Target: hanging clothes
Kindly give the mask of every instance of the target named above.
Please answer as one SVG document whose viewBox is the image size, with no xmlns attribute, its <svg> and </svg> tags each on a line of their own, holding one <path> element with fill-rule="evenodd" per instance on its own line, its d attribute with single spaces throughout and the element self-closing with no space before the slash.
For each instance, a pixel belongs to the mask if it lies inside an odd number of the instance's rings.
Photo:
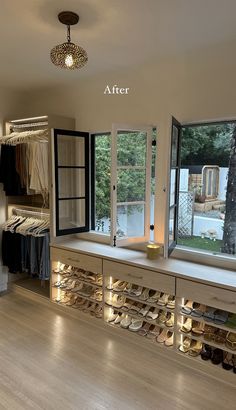
<svg viewBox="0 0 236 410">
<path fill-rule="evenodd" d="M 3 225 L 2 244 L 2 253 L 3 265 L 8 267 L 10 273 L 28 273 L 31 277 L 36 277 L 42 280 L 48 280 L 50 277 L 50 267 L 49 244 L 50 240 L 49 233 L 49 221 L 46 221 L 34 218 L 23 218 L 20 216 L 17 217 L 13 216 Z"/>
</svg>

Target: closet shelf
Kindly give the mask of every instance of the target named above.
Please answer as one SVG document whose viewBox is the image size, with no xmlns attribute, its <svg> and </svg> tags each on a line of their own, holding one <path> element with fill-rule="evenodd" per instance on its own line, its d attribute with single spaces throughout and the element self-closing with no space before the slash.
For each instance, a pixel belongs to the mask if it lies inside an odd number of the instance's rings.
<svg viewBox="0 0 236 410">
<path fill-rule="evenodd" d="M 83 295 L 78 292 L 74 292 L 66 291 L 61 290 L 61 292 L 66 293 L 64 294 L 68 293 L 72 294 L 77 295 L 82 298 L 86 300 L 90 301 L 94 303 L 96 303 L 100 305 L 104 304 L 103 303 L 102 301 L 97 301 L 97 300 L 90 297 L 86 296 Z M 63 303 L 62 305 L 64 305 Z"/>
<path fill-rule="evenodd" d="M 157 304 L 151 303 L 144 300 L 142 300 L 138 297 L 132 296 L 130 294 L 122 292 L 115 292 L 114 290 L 110 290 L 106 288 L 105 291 L 114 294 L 126 297 L 126 299 L 129 299 L 151 307 L 154 307 L 167 312 L 173 313 L 175 310 L 176 309 L 172 309 L 165 307 L 167 306 L 162 306 Z"/>
<path fill-rule="evenodd" d="M 81 279 L 77 277 L 78 278 L 69 277 L 73 280 L 76 280 L 77 281 L 85 284 L 98 289 L 102 289 L 102 285 L 95 284 L 85 280 Z M 65 291 L 66 289 L 61 288 L 57 286 L 52 285 L 53 288 L 60 289 L 61 291 Z M 53 272 L 54 275 L 58 275 L 58 274 Z M 66 278 L 65 276 L 64 278 Z"/>
<path fill-rule="evenodd" d="M 236 350 L 233 350 L 225 346 L 225 344 L 222 344 L 216 343 L 213 341 L 209 341 L 203 338 L 205 337 L 201 336 L 195 336 L 190 333 L 185 333 L 180 331 L 182 330 L 179 330 L 179 333 L 190 339 L 202 342 L 204 344 L 210 345 L 211 346 L 215 348 L 218 348 L 224 351 L 228 352 L 232 354 L 236 354 Z"/>
<path fill-rule="evenodd" d="M 142 341 L 143 339 L 145 343 L 147 341 L 153 345 L 157 346 L 159 348 L 163 349 L 174 350 L 174 346 L 167 346 L 163 343 L 158 343 L 155 339 L 147 338 L 146 336 L 142 336 L 137 333 L 139 332 L 134 332 L 129 330 L 129 329 L 122 328 L 119 324 L 115 325 L 111 323 L 107 322 L 106 323 L 107 325 L 119 331 L 119 329 L 122 331 L 128 331 L 130 337 L 134 337 L 134 338 L 137 343 L 138 337 L 137 339 L 137 335 Z M 170 327 L 169 329 L 172 331 Z"/>
<path fill-rule="evenodd" d="M 220 329 L 227 331 L 234 332 L 236 333 L 236 328 L 231 328 L 224 325 L 216 324 L 215 323 L 210 321 L 206 321 L 201 317 L 194 317 L 190 315 L 186 315 L 180 312 L 178 313 L 183 317 L 187 319 L 187 318 L 191 318 L 192 320 L 197 322 L 204 323 L 207 325 Z"/>
<path fill-rule="evenodd" d="M 117 312 L 123 313 L 131 317 L 148 323 L 152 325 L 155 325 L 161 328 L 165 328 L 171 330 L 169 331 L 173 331 L 174 327 L 169 327 L 162 323 L 158 323 L 158 318 L 154 320 L 150 320 L 145 317 L 142 317 L 134 314 L 122 309 L 123 308 L 116 308 L 115 306 L 106 304 L 107 307 L 112 309 Z"/>
</svg>

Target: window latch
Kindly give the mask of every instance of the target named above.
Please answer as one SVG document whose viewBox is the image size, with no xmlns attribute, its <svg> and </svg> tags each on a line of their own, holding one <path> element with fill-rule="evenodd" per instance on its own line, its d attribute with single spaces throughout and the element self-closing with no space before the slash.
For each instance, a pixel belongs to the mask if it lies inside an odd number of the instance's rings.
<svg viewBox="0 0 236 410">
<path fill-rule="evenodd" d="M 156 146 L 156 140 L 152 140 L 152 146 Z"/>
<path fill-rule="evenodd" d="M 113 239 L 113 246 L 116 247 L 116 236 L 114 236 Z"/>
<path fill-rule="evenodd" d="M 154 224 L 151 224 L 150 226 L 150 230 L 153 231 L 154 229 Z"/>
</svg>

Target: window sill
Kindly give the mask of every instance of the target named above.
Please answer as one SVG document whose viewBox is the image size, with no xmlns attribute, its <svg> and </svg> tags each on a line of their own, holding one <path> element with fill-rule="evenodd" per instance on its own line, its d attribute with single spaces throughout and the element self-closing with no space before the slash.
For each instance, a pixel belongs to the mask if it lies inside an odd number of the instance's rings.
<svg viewBox="0 0 236 410">
<path fill-rule="evenodd" d="M 170 257 L 182 260 L 189 261 L 206 265 L 211 266 L 220 267 L 224 269 L 235 270 L 236 262 L 236 256 L 228 256 L 221 254 L 214 254 L 210 252 L 203 252 L 199 250 L 190 249 L 186 247 L 180 246 L 176 246 L 176 247 Z"/>
</svg>

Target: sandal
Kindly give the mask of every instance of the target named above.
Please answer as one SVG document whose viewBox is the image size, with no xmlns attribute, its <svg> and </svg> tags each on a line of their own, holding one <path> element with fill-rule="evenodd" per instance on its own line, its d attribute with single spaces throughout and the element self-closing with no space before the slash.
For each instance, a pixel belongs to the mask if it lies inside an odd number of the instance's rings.
<svg viewBox="0 0 236 410">
<path fill-rule="evenodd" d="M 193 322 L 191 333 L 195 336 L 201 336 L 204 332 L 204 322 Z"/>
<path fill-rule="evenodd" d="M 147 298 L 147 302 L 152 303 L 156 303 L 160 297 L 161 293 L 161 292 L 153 290 L 150 290 L 148 300 Z"/>
<path fill-rule="evenodd" d="M 220 349 L 217 348 L 213 350 L 212 359 L 211 357 L 211 362 L 216 365 L 220 364 L 223 360 L 223 351 Z"/>
<path fill-rule="evenodd" d="M 168 302 L 169 297 L 170 295 L 163 293 L 159 300 L 157 302 L 158 305 L 162 306 L 166 306 Z"/>
<path fill-rule="evenodd" d="M 158 338 L 158 336 L 160 332 L 160 328 L 158 326 L 154 326 L 154 328 L 152 328 L 150 327 L 147 337 L 151 339 L 155 339 L 157 336 Z"/>
<path fill-rule="evenodd" d="M 182 314 L 190 315 L 192 311 L 193 307 L 193 302 L 191 301 L 187 301 L 187 303 L 180 309 L 182 310 L 180 310 Z"/>
<path fill-rule="evenodd" d="M 174 337 L 174 333 L 168 332 L 167 334 L 167 338 L 164 343 L 165 345 L 165 346 L 169 347 L 173 346 Z"/>
<path fill-rule="evenodd" d="M 206 361 L 211 359 L 213 353 L 212 348 L 212 347 L 206 344 L 205 344 L 201 352 L 201 356 L 202 360 Z"/>
<path fill-rule="evenodd" d="M 216 310 L 215 312 L 215 316 L 213 321 L 214 321 L 215 324 L 225 324 L 227 322 L 229 314 L 228 313 L 228 312 L 220 310 Z"/>
<path fill-rule="evenodd" d="M 165 325 L 168 327 L 173 327 L 174 325 L 174 317 L 175 319 L 174 313 L 170 313 L 170 315 L 168 319 L 166 320 Z"/>
<path fill-rule="evenodd" d="M 188 333 L 191 331 L 192 327 L 192 320 L 191 318 L 187 318 L 184 323 L 181 327 L 181 332 Z"/>
<path fill-rule="evenodd" d="M 186 336 L 183 342 L 179 347 L 179 350 L 184 353 L 187 353 L 189 350 L 191 345 L 192 339 L 191 339 L 187 337 Z"/>
<path fill-rule="evenodd" d="M 214 321 L 215 315 L 215 313 L 216 309 L 211 307 L 208 307 L 207 305 L 206 310 L 203 314 L 203 316 L 204 320 L 208 322 L 210 321 Z"/>
<path fill-rule="evenodd" d="M 224 351 L 224 356 L 222 364 L 222 367 L 226 370 L 232 370 L 234 367 L 233 355 L 231 353 L 225 352 Z"/>
<path fill-rule="evenodd" d="M 150 324 L 149 323 L 145 323 L 143 327 L 138 331 L 138 334 L 142 336 L 146 336 L 148 333 L 150 326 Z"/>
<path fill-rule="evenodd" d="M 201 304 L 194 303 L 193 306 L 192 313 L 191 311 L 191 316 L 195 317 L 199 317 L 203 316 L 203 315 L 206 310 L 206 306 Z"/>
<path fill-rule="evenodd" d="M 167 305 L 165 306 L 170 309 L 174 309 L 175 307 L 175 296 L 169 296 Z"/>
<path fill-rule="evenodd" d="M 225 344 L 227 335 L 227 331 L 220 329 L 218 329 L 215 335 L 215 340 L 214 338 L 215 343 L 221 344 Z"/>
<path fill-rule="evenodd" d="M 201 353 L 203 345 L 201 341 L 197 340 L 195 340 L 191 345 L 188 353 L 190 356 L 195 357 L 199 355 Z"/>
<path fill-rule="evenodd" d="M 215 339 L 215 337 L 217 330 L 218 329 L 209 325 L 205 325 L 203 336 L 204 339 L 208 341 L 214 341 Z"/>
<path fill-rule="evenodd" d="M 150 289 L 146 288 L 144 288 L 143 291 L 139 297 L 139 299 L 143 300 L 147 300 L 149 297 L 149 295 Z"/>
<path fill-rule="evenodd" d="M 152 320 L 156 320 L 158 318 L 159 314 L 159 310 L 157 308 L 153 307 L 151 307 L 148 312 L 146 316 L 147 319 Z"/>
<path fill-rule="evenodd" d="M 226 338 L 226 344 L 225 342 L 226 347 L 227 347 L 232 350 L 236 350 L 236 333 L 230 332 L 228 332 Z"/>
</svg>

